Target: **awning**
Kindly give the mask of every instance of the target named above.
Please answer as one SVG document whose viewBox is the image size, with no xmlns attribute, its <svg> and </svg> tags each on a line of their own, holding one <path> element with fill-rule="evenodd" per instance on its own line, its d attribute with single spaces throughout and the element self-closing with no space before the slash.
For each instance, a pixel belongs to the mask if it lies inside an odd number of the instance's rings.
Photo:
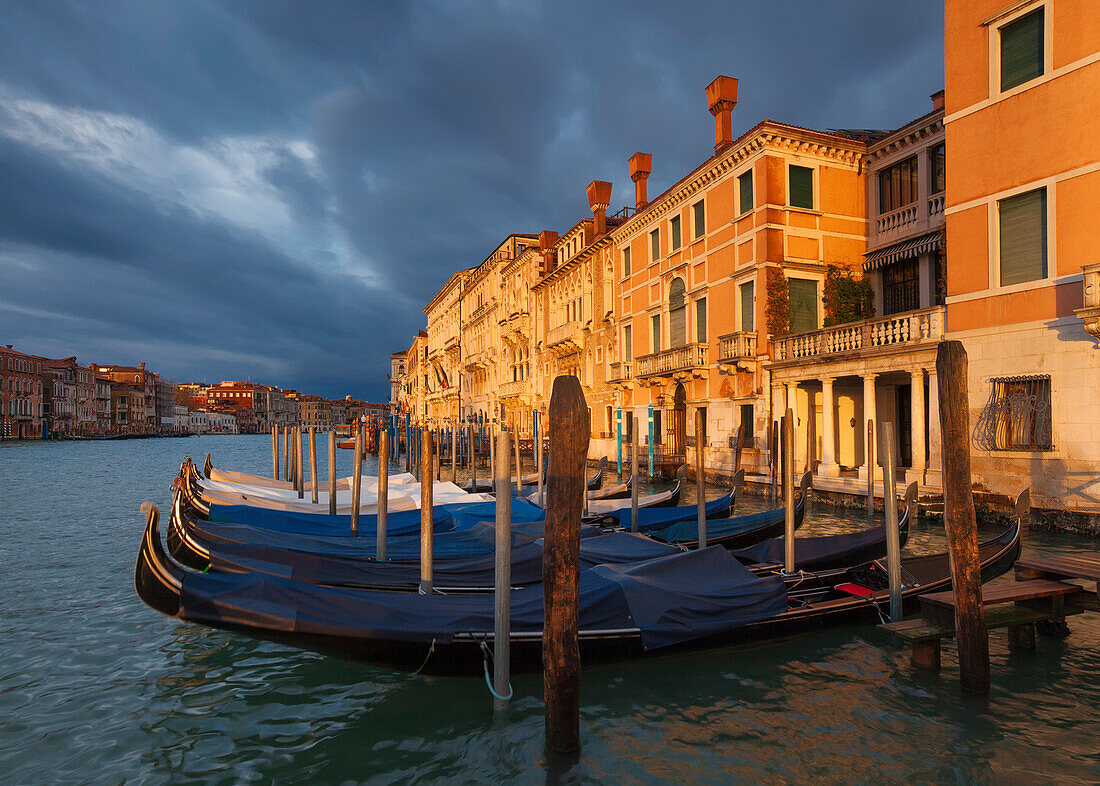
<svg viewBox="0 0 1100 786">
<path fill-rule="evenodd" d="M 906 240 L 866 254 L 863 267 L 865 271 L 874 270 L 904 259 L 939 250 L 942 243 L 942 232 L 938 230 L 917 237 Z"/>
</svg>

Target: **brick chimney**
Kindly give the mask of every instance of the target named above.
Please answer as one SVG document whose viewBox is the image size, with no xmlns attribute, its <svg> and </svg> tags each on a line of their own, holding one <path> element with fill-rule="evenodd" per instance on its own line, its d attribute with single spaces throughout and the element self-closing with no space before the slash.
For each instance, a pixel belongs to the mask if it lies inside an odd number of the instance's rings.
<svg viewBox="0 0 1100 786">
<path fill-rule="evenodd" d="M 146 366 L 145 362 L 140 362 L 139 365 L 140 370 L 144 371 Z"/>
<path fill-rule="evenodd" d="M 940 111 L 944 109 L 945 103 L 945 91 L 942 89 L 930 95 L 933 107 L 933 111 Z"/>
<path fill-rule="evenodd" d="M 630 176 L 635 185 L 636 209 L 640 210 L 648 204 L 647 191 L 647 179 L 651 172 L 652 166 L 652 154 L 637 152 L 629 160 Z"/>
<path fill-rule="evenodd" d="M 612 191 L 612 182 L 594 180 L 587 186 L 587 196 L 594 218 L 596 238 L 606 233 L 606 211 L 609 205 Z"/>
<path fill-rule="evenodd" d="M 715 118 L 715 153 L 718 154 L 731 145 L 733 140 L 731 113 L 737 102 L 738 82 L 736 78 L 720 75 L 706 87 L 706 93 L 710 112 Z"/>
<path fill-rule="evenodd" d="M 555 254 L 552 248 L 558 239 L 558 233 L 550 230 L 545 230 L 539 234 L 539 248 L 542 256 L 542 260 L 539 271 L 540 275 L 545 276 L 554 270 L 555 266 Z"/>
</svg>

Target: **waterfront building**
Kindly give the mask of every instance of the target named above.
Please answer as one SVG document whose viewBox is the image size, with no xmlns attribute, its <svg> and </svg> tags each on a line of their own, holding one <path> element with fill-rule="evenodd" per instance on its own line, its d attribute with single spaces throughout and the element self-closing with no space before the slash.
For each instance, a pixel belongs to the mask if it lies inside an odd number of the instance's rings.
<svg viewBox="0 0 1100 786">
<path fill-rule="evenodd" d="M 405 362 L 407 350 L 404 350 L 390 354 L 390 370 L 388 376 L 388 380 L 390 388 L 390 394 L 389 403 L 391 410 L 396 410 L 401 399 L 401 391 L 402 381 L 406 371 Z"/>
<path fill-rule="evenodd" d="M 175 410 L 178 387 L 174 382 L 162 378 L 158 375 L 155 382 L 156 421 L 158 430 L 165 433 L 172 433 L 176 431 L 176 425 Z"/>
<path fill-rule="evenodd" d="M 44 358 L 23 353 L 13 349 L 13 345 L 9 344 L 0 348 L 0 439 L 38 439 L 45 436 L 43 413 L 43 382 L 42 378 Z"/>
<path fill-rule="evenodd" d="M 319 431 L 326 431 L 330 428 L 332 410 L 331 403 L 318 395 L 310 394 L 295 394 L 293 398 L 298 407 L 298 425 L 304 430 L 311 427 Z"/>
<path fill-rule="evenodd" d="M 94 405 L 95 411 L 95 434 L 107 434 L 112 432 L 112 383 L 109 378 L 95 373 L 93 366 L 89 368 L 95 379 Z"/>
<path fill-rule="evenodd" d="M 407 367 L 406 379 L 411 378 L 414 393 L 406 390 L 406 396 L 410 398 L 410 410 L 415 418 L 425 417 L 436 426 L 460 422 L 462 414 L 458 409 L 462 383 L 461 355 L 463 315 L 462 288 L 474 268 L 467 268 L 454 273 L 424 309 L 427 320 L 426 342 L 422 353 L 415 351 L 418 345 L 414 340 L 412 355 L 406 358 Z M 416 403 L 422 399 L 425 404 L 423 411 Z"/>
<path fill-rule="evenodd" d="M 499 349 L 497 364 L 497 376 L 499 383 L 495 388 L 497 407 L 493 409 L 498 422 L 506 423 L 515 435 L 530 436 L 532 424 L 532 411 L 535 404 L 534 371 L 537 366 L 534 336 L 535 309 L 532 303 L 532 289 L 538 280 L 543 263 L 542 240 L 536 243 L 526 242 L 518 245 L 512 258 L 503 261 L 500 266 Z"/>
<path fill-rule="evenodd" d="M 42 364 L 43 404 L 43 413 L 48 435 L 59 437 L 71 437 L 79 433 L 78 420 L 78 405 L 77 372 L 79 368 L 74 357 L 61 360 L 45 359 Z"/>
<path fill-rule="evenodd" d="M 428 422 L 429 394 L 440 389 L 446 383 L 439 381 L 438 376 L 434 380 L 434 387 L 430 383 L 430 379 L 435 373 L 434 366 L 428 358 L 428 333 L 421 329 L 406 352 L 399 401 L 397 412 L 408 412 L 415 421 Z"/>
<path fill-rule="evenodd" d="M 138 367 L 98 365 L 92 367 L 96 375 L 105 377 L 117 384 L 117 390 L 112 389 L 112 408 L 116 433 L 152 433 L 158 429 L 156 396 L 156 382 L 160 375 L 146 369 L 146 365 L 143 361 Z"/>
<path fill-rule="evenodd" d="M 1013 494 L 1029 486 L 1033 505 L 1100 514 L 1100 348 L 1100 259 L 1093 250 L 1100 199 L 1100 128 L 1096 120 L 1100 90 L 1100 6 L 1090 0 L 1029 0 L 1007 4 L 1002 0 L 948 0 L 945 13 L 946 155 L 949 173 L 946 207 L 948 250 L 946 306 L 949 337 L 962 340 L 968 352 L 972 467 L 976 483 L 994 492 Z"/>
</svg>

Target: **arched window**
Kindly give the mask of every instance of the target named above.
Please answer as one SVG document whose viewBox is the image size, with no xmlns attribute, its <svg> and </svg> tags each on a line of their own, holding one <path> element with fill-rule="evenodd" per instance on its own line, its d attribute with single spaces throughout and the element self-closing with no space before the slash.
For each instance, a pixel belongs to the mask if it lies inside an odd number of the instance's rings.
<svg viewBox="0 0 1100 786">
<path fill-rule="evenodd" d="M 672 282 L 669 291 L 669 335 L 670 347 L 679 347 L 686 345 L 686 318 L 685 285 L 683 279 L 675 278 Z"/>
</svg>

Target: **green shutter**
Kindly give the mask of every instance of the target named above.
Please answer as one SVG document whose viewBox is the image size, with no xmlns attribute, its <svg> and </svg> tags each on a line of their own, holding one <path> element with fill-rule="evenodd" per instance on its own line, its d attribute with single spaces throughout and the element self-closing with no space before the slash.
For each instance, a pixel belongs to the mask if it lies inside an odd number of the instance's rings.
<svg viewBox="0 0 1100 786">
<path fill-rule="evenodd" d="M 651 354 L 660 351 L 660 315 L 654 315 L 651 319 Z"/>
<path fill-rule="evenodd" d="M 681 221 L 680 216 L 675 216 L 670 220 L 671 236 L 671 250 L 676 250 L 680 248 L 681 244 Z"/>
<path fill-rule="evenodd" d="M 818 289 L 816 281 L 800 279 L 789 279 L 790 297 L 790 324 L 792 333 L 800 333 L 816 330 L 818 326 L 817 322 L 818 310 Z"/>
<path fill-rule="evenodd" d="M 698 239 L 704 235 L 706 230 L 705 217 L 705 205 L 703 201 L 699 201 L 693 205 L 694 217 L 694 238 Z"/>
<path fill-rule="evenodd" d="M 1005 91 L 1044 74 L 1044 10 L 1041 8 L 1001 28 L 1000 33 L 1001 75 L 1001 90 Z"/>
<path fill-rule="evenodd" d="M 813 169 L 794 165 L 789 166 L 789 179 L 790 191 L 789 202 L 790 206 L 809 209 L 813 209 Z"/>
<path fill-rule="evenodd" d="M 669 347 L 679 347 L 686 344 L 686 318 L 685 285 L 683 279 L 675 278 L 670 286 L 669 295 L 670 334 Z"/>
<path fill-rule="evenodd" d="M 632 347 L 632 326 L 629 325 L 624 326 L 623 341 L 623 350 L 622 361 L 629 361 L 633 360 Z"/>
<path fill-rule="evenodd" d="M 651 261 L 657 261 L 660 257 L 660 238 L 659 229 L 656 229 L 650 232 L 651 252 Z"/>
<path fill-rule="evenodd" d="M 750 210 L 754 207 L 753 200 L 753 174 L 751 170 L 743 174 L 738 178 L 740 197 L 740 205 L 739 212 L 744 213 Z"/>
<path fill-rule="evenodd" d="M 751 332 L 755 330 L 754 323 L 754 283 L 750 282 L 741 286 L 740 290 L 741 300 L 741 331 Z"/>
<path fill-rule="evenodd" d="M 627 277 L 631 275 L 631 249 L 628 247 L 623 250 L 623 278 Z"/>
<path fill-rule="evenodd" d="M 999 201 L 1000 281 L 1001 286 L 1042 279 L 1047 276 L 1046 189 L 1041 189 Z"/>
<path fill-rule="evenodd" d="M 696 342 L 701 343 L 708 343 L 707 328 L 707 302 L 704 297 L 696 302 Z"/>
</svg>

